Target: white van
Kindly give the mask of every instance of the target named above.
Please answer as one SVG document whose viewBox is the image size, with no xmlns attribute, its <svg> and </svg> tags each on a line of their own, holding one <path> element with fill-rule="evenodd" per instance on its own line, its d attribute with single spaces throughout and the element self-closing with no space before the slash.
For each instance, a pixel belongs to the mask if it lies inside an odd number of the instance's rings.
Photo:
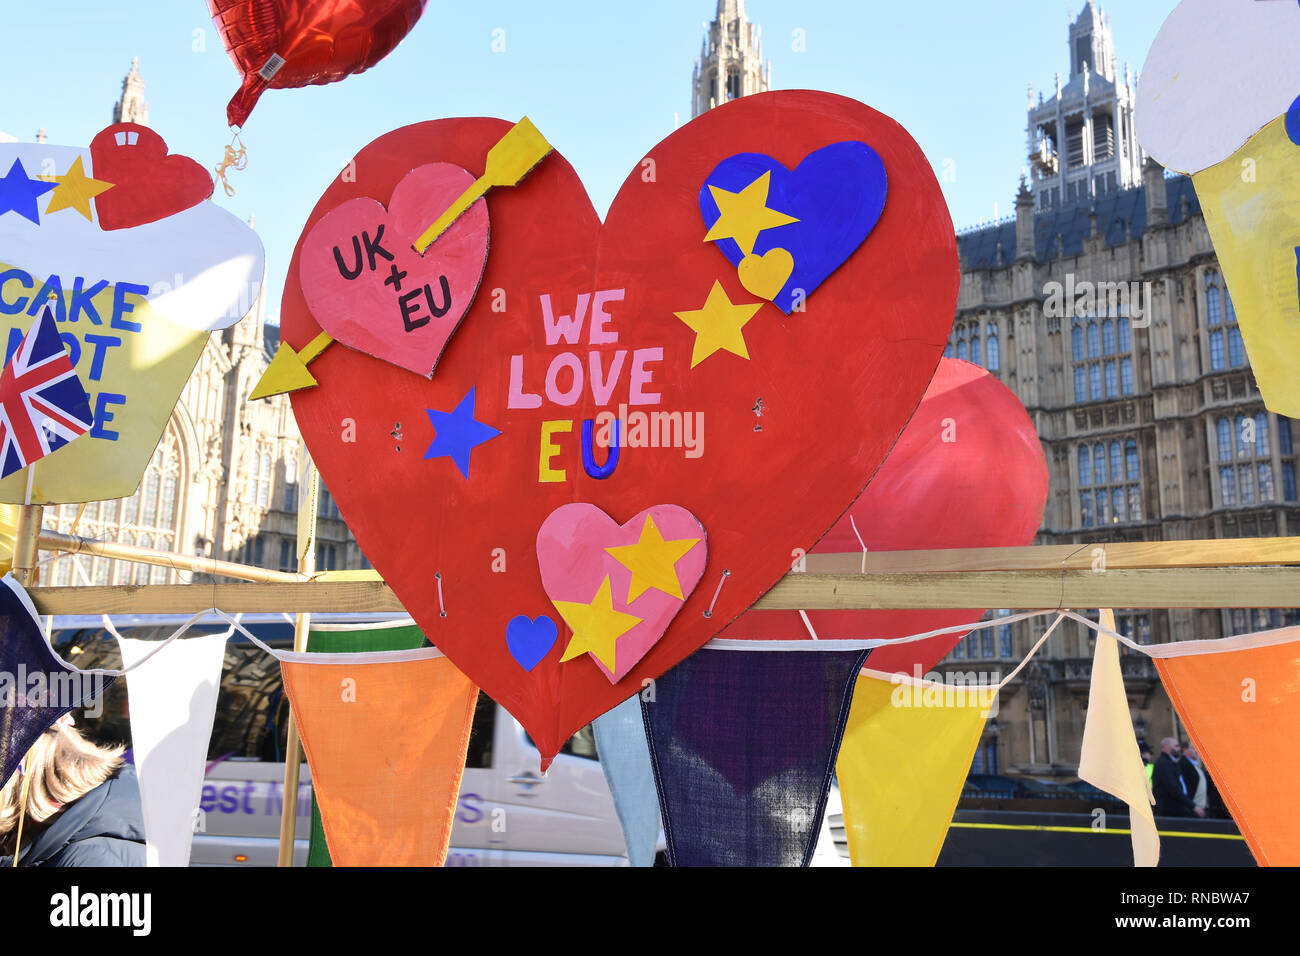
<svg viewBox="0 0 1300 956">
<path fill-rule="evenodd" d="M 596 752 L 590 724 L 570 739 L 544 776 L 539 773 L 540 756 L 521 726 L 502 706 L 479 694 L 446 866 L 622 866 L 628 864 L 623 834 Z M 202 831 L 195 834 L 192 865 L 276 865 L 285 765 L 240 758 L 210 764 L 200 806 Z M 294 865 L 306 865 L 310 827 L 310 772 L 304 761 L 299 789 Z"/>
<path fill-rule="evenodd" d="M 566 743 L 544 776 L 539 773 L 540 755 L 520 724 L 505 709 L 480 692 L 446 865 L 477 866 L 603 866 L 628 864 L 623 834 L 598 758 L 592 729 L 588 724 Z M 228 642 L 191 858 L 192 865 L 274 866 L 277 860 L 283 797 L 286 714 L 278 661 L 236 633 Z M 51 642 L 78 667 L 120 667 L 116 644 L 97 617 L 55 618 Z M 125 680 L 117 680 L 107 689 L 100 716 L 77 718 L 86 734 L 104 743 L 130 742 Z M 310 771 L 305 759 L 300 766 L 294 865 L 306 865 L 311 827 Z M 240 623 L 272 647 L 290 647 L 294 622 L 291 615 L 242 615 Z M 158 616 L 114 617 L 114 625 L 127 637 L 162 640 L 185 619 Z M 313 615 L 313 623 L 358 624 L 360 615 Z M 227 626 L 215 618 L 197 623 L 191 633 L 223 633 Z M 665 846 L 660 832 L 658 850 Z"/>
<path fill-rule="evenodd" d="M 446 866 L 626 866 L 628 851 L 599 760 L 591 725 L 585 726 L 566 743 L 544 776 L 539 772 L 540 755 L 521 725 L 502 707 L 479 692 Z M 283 801 L 284 759 L 287 719 L 278 661 L 236 633 L 228 642 L 191 857 L 195 866 L 276 866 Z M 52 638 L 56 650 L 78 667 L 121 667 L 117 645 L 97 617 L 55 617 Z M 108 689 L 95 717 L 77 715 L 80 728 L 99 743 L 130 742 L 125 680 L 116 680 Z M 847 865 L 847 845 L 830 830 L 839 817 L 838 789 L 832 788 L 811 866 Z M 297 794 L 294 866 L 307 865 L 311 827 L 311 773 L 304 759 Z M 269 646 L 289 648 L 292 644 L 292 615 L 241 615 L 240 622 Z M 124 636 L 162 640 L 186 619 L 166 616 L 114 616 L 114 624 Z M 313 623 L 355 624 L 374 620 L 373 615 L 313 615 Z M 190 633 L 221 633 L 228 625 L 216 618 L 199 622 Z M 659 830 L 656 863 L 664 862 L 665 835 Z"/>
</svg>

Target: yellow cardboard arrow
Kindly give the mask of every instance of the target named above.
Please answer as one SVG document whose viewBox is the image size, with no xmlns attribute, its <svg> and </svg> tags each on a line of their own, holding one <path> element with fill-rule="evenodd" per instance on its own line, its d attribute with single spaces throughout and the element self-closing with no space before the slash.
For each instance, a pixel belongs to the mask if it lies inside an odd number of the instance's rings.
<svg viewBox="0 0 1300 956">
<path fill-rule="evenodd" d="M 451 204 L 446 211 L 416 239 L 412 247 L 422 255 L 433 242 L 491 188 L 515 186 L 552 150 L 551 145 L 525 115 L 488 152 L 483 175 Z M 306 366 L 335 341 L 327 332 L 322 332 L 300 351 L 296 351 L 286 343 L 281 342 L 271 362 L 249 397 L 250 401 L 319 385 Z"/>
</svg>

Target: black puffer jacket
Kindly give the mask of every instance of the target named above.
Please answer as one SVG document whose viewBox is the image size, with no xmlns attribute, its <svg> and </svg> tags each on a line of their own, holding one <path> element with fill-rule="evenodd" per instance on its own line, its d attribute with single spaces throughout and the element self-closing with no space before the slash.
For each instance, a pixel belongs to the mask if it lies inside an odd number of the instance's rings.
<svg viewBox="0 0 1300 956">
<path fill-rule="evenodd" d="M 86 867 L 142 867 L 146 865 L 145 837 L 139 789 L 134 767 L 126 765 L 102 784 L 67 806 L 29 841 L 25 835 L 19 857 L 19 866 Z M 0 867 L 13 866 L 11 856 L 0 856 Z"/>
</svg>

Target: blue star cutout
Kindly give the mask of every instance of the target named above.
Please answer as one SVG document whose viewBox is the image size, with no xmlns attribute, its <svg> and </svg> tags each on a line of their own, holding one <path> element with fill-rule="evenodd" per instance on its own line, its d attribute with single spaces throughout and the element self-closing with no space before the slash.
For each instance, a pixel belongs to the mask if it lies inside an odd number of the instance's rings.
<svg viewBox="0 0 1300 956">
<path fill-rule="evenodd" d="M 57 183 L 31 179 L 27 174 L 19 159 L 15 159 L 7 175 L 0 177 L 0 215 L 12 210 L 39 226 L 39 219 L 36 198 L 57 187 Z"/>
<path fill-rule="evenodd" d="M 470 455 L 473 448 L 499 435 L 500 431 L 474 419 L 475 399 L 475 390 L 472 386 L 453 412 L 448 412 L 426 409 L 427 413 L 435 431 L 435 438 L 423 456 L 424 460 L 442 457 L 450 457 L 465 478 L 469 479 Z"/>
</svg>

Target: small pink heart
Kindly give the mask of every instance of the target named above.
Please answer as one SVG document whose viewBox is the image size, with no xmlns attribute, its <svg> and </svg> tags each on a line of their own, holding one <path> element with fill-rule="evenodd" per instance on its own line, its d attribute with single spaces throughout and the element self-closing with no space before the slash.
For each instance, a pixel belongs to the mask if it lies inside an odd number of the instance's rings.
<svg viewBox="0 0 1300 956">
<path fill-rule="evenodd" d="M 556 642 L 562 647 L 561 660 L 586 652 L 612 684 L 622 679 L 661 637 L 701 578 L 707 561 L 706 534 L 699 521 L 686 509 L 669 503 L 649 507 L 621 526 L 595 505 L 574 502 L 555 509 L 544 521 L 537 535 L 537 552 L 544 590 L 573 634 Z"/>
<path fill-rule="evenodd" d="M 348 346 L 428 378 L 474 298 L 486 264 L 489 224 L 485 200 L 478 200 L 421 255 L 412 248 L 415 241 L 476 179 L 461 167 L 448 163 L 432 163 L 410 170 L 393 189 L 387 208 L 373 198 L 354 198 L 341 203 L 317 222 L 303 240 L 298 274 L 306 303 L 324 331 Z"/>
</svg>

